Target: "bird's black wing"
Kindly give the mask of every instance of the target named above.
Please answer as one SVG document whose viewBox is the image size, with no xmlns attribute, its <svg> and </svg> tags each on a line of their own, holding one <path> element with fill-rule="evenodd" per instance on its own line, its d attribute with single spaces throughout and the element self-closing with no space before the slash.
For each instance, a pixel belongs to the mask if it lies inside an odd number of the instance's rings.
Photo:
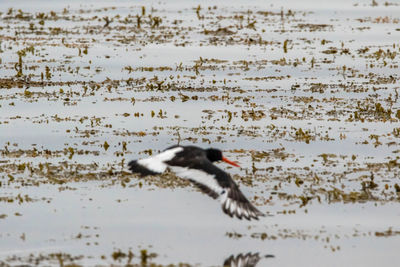
<svg viewBox="0 0 400 267">
<path fill-rule="evenodd" d="M 259 216 L 263 216 L 265 215 L 261 212 L 250 203 L 241 191 L 230 175 L 216 166 L 207 159 L 204 150 L 193 148 L 195 147 L 185 147 L 184 151 L 178 152 L 172 160 L 165 162 L 177 175 L 190 180 L 204 192 L 214 198 L 221 196 L 222 209 L 226 214 L 232 217 L 235 216 L 240 219 L 244 218 L 248 220 L 254 219 L 258 219 Z M 190 148 L 189 151 L 185 149 Z"/>
<path fill-rule="evenodd" d="M 258 220 L 258 217 L 266 215 L 261 212 L 249 202 L 249 200 L 245 197 L 236 184 L 232 184 L 227 190 L 227 197 L 224 199 L 222 199 L 222 209 L 224 212 L 232 217 L 235 216 L 240 219 L 244 218 L 248 220 L 254 219 Z"/>
</svg>

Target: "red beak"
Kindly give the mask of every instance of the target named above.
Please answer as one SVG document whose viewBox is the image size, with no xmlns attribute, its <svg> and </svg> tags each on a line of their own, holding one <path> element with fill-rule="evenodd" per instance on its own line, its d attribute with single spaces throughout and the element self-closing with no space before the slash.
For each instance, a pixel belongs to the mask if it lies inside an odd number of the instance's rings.
<svg viewBox="0 0 400 267">
<path fill-rule="evenodd" d="M 222 161 L 223 161 L 236 167 L 240 167 L 238 164 L 232 161 L 231 161 L 224 157 L 222 157 Z"/>
</svg>

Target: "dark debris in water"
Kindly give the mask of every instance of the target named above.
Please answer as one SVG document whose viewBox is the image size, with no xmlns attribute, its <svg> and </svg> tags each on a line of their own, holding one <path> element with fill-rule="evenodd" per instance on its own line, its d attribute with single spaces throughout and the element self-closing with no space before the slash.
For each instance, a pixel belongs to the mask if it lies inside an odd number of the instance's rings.
<svg viewBox="0 0 400 267">
<path fill-rule="evenodd" d="M 93 260 L 93 257 L 90 257 L 82 255 L 77 256 L 61 252 L 56 253 L 45 253 L 35 254 L 31 253 L 29 256 L 25 257 L 13 255 L 8 257 L 4 260 L 0 260 L 0 266 L 8 267 L 11 266 L 15 266 L 15 263 L 22 264 L 21 266 L 53 266 L 76 267 L 88 266 L 84 262 L 88 260 Z M 102 267 L 109 266 L 120 267 L 118 266 L 131 267 L 142 267 L 146 266 L 151 267 L 167 267 L 165 266 L 174 267 L 172 266 L 181 267 L 187 267 L 194 266 L 186 263 L 168 264 L 161 264 L 155 263 L 158 255 L 152 252 L 148 252 L 145 248 L 134 254 L 130 249 L 126 252 L 119 250 L 112 251 L 111 256 L 101 255 L 96 266 Z"/>
<path fill-rule="evenodd" d="M 276 216 L 295 216 L 315 206 L 342 203 L 348 205 L 372 204 L 377 206 L 400 203 L 400 121 L 399 80 L 400 46 L 398 42 L 399 18 L 374 13 L 368 17 L 360 15 L 359 8 L 376 9 L 377 1 L 371 5 L 353 4 L 354 13 L 335 10 L 335 19 L 330 19 L 309 7 L 302 10 L 262 7 L 200 6 L 167 8 L 161 4 L 150 7 L 130 5 L 123 8 L 117 6 L 66 8 L 54 11 L 46 9 L 40 12 L 11 8 L 0 10 L 0 206 L 15 208 L 28 205 L 45 205 L 52 202 L 52 198 L 34 190 L 46 186 L 57 192 L 76 191 L 94 181 L 103 189 L 134 188 L 145 190 L 191 187 L 190 183 L 169 173 L 144 179 L 128 173 L 126 163 L 130 160 L 153 155 L 180 140 L 184 144 L 219 147 L 245 167 L 239 170 L 227 169 L 240 186 L 250 190 L 253 202 L 264 209 L 279 206 Z M 80 266 L 82 256 L 59 254 L 33 254 L 27 258 L 9 257 L 3 264 L 53 264 L 63 266 Z M 261 231 L 250 233 L 229 232 L 226 236 L 233 239 L 248 238 L 270 241 L 283 238 L 315 239 L 316 235 L 291 229 L 280 229 L 274 233 Z M 104 258 L 113 259 L 115 266 L 140 266 L 153 263 L 158 256 L 145 250 L 136 252 L 117 250 Z M 0 221 L 24 220 L 26 216 L 16 211 L 0 212 Z M 398 237 L 398 230 L 391 229 L 364 233 L 370 237 Z M 338 244 L 326 245 L 333 236 L 319 237 L 327 248 L 338 251 Z M 379 8 L 389 11 L 398 3 L 379 3 Z M 74 240 L 88 239 L 86 234 L 77 233 Z M 33 193 L 18 193 L 22 189 Z"/>
</svg>

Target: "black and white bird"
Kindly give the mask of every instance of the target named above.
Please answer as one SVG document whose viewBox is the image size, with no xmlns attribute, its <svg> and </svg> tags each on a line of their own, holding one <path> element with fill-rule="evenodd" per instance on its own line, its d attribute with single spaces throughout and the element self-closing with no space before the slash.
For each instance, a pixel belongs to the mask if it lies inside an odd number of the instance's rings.
<svg viewBox="0 0 400 267">
<path fill-rule="evenodd" d="M 244 195 L 229 174 L 217 167 L 213 163 L 221 160 L 234 166 L 240 167 L 238 164 L 225 158 L 220 150 L 211 148 L 205 149 L 193 146 L 173 146 L 168 148 L 161 153 L 144 159 L 134 160 L 128 163 L 129 169 L 134 173 L 140 174 L 141 176 L 162 174 L 168 168 L 181 178 L 187 179 L 195 185 L 203 192 L 215 199 L 220 199 L 223 212 L 232 217 L 235 216 L 240 219 L 244 218 L 248 220 L 254 219 L 258 220 L 259 216 L 266 216 L 252 205 Z"/>
<path fill-rule="evenodd" d="M 235 255 L 237 256 L 232 255 L 224 261 L 223 266 L 226 267 L 254 267 L 257 265 L 261 258 L 258 253 L 246 253 L 248 254 L 243 254 Z"/>
</svg>

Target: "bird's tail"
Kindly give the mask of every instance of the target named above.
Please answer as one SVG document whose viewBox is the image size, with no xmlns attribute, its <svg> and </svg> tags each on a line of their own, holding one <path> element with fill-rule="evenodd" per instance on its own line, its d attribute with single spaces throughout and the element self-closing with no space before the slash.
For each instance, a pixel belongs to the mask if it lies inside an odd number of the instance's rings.
<svg viewBox="0 0 400 267">
<path fill-rule="evenodd" d="M 133 173 L 137 173 L 141 175 L 143 177 L 149 175 L 155 175 L 160 173 L 151 170 L 145 166 L 140 163 L 141 162 L 137 160 L 133 160 L 128 163 L 128 167 L 131 172 Z"/>
</svg>

